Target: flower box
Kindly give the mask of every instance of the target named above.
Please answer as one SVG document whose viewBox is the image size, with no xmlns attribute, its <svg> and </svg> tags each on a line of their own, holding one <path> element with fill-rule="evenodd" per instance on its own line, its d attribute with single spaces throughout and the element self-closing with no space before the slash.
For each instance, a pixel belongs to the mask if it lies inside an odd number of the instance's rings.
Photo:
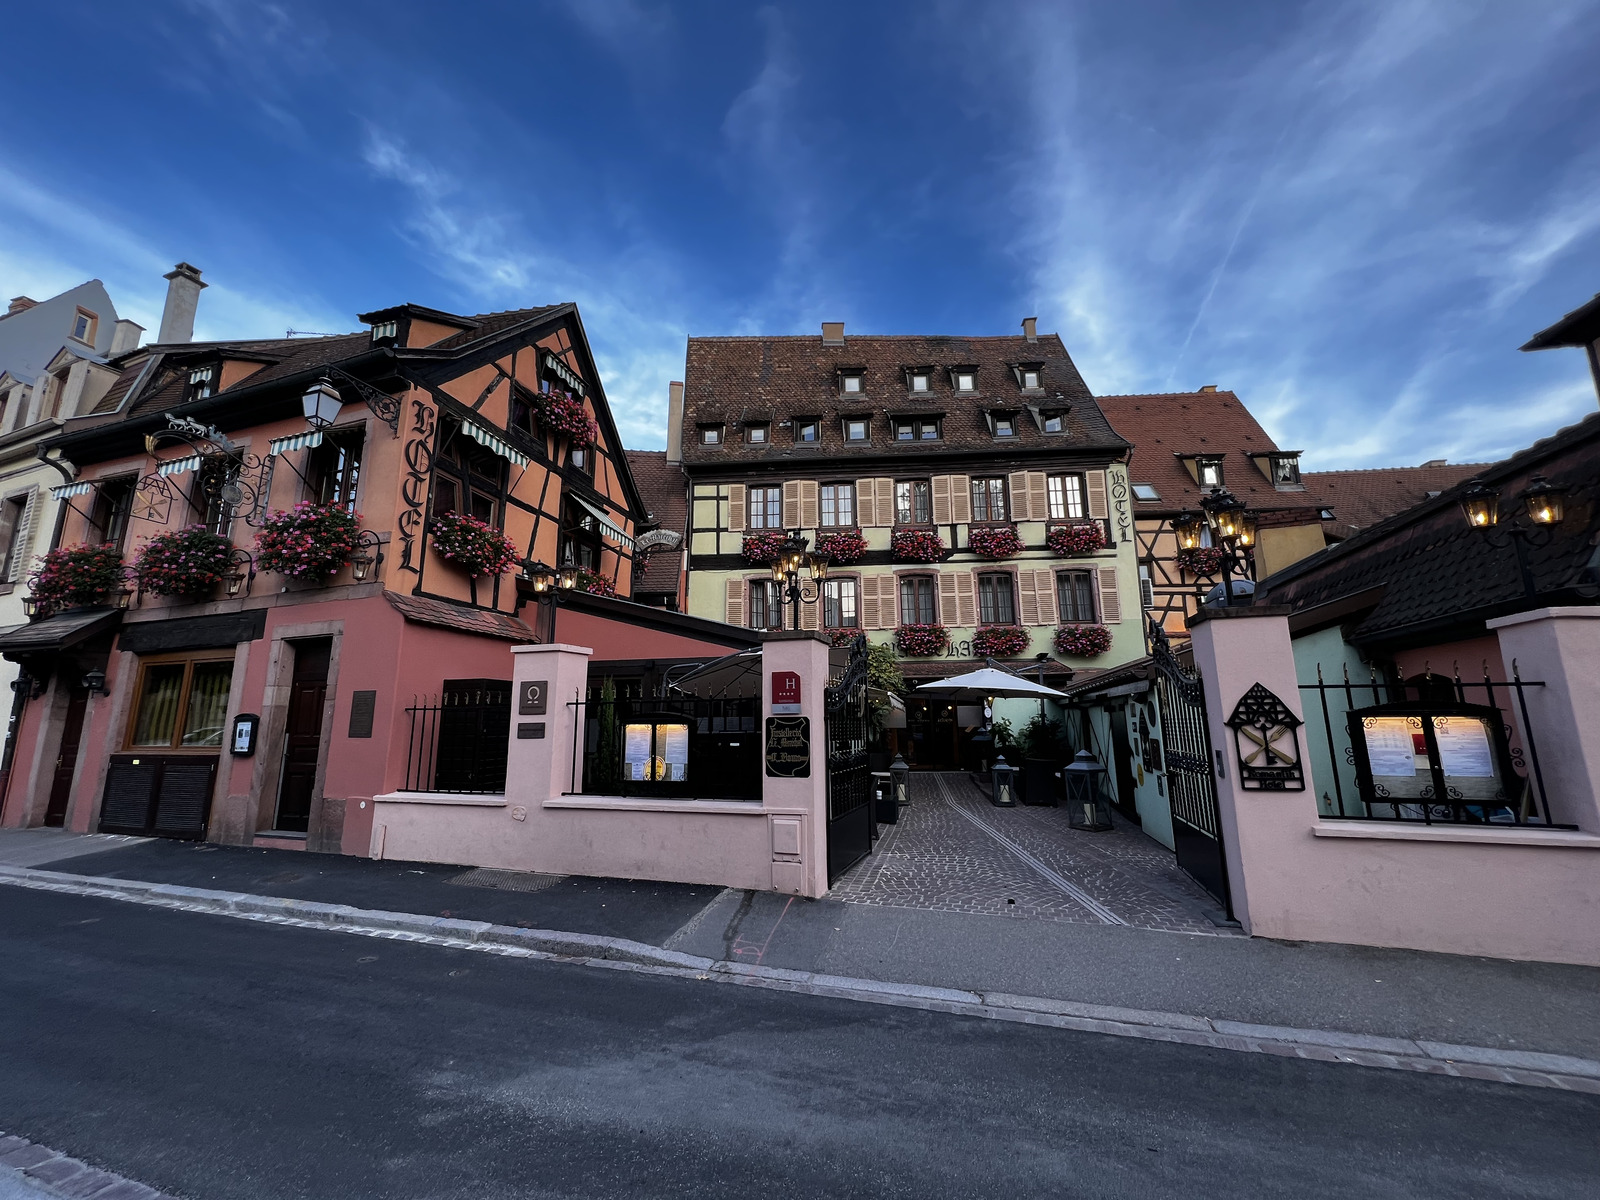
<svg viewBox="0 0 1600 1200">
<path fill-rule="evenodd" d="M 133 567 L 133 573 L 141 590 L 159 596 L 198 598 L 220 585 L 228 574 L 233 547 L 231 542 L 199 525 L 192 525 L 181 530 L 159 533 L 148 539 L 138 552 Z"/>
<path fill-rule="evenodd" d="M 972 644 L 974 653 L 979 656 L 1012 657 L 1025 653 L 1029 647 L 1031 639 L 1027 630 L 1019 626 L 997 625 L 981 627 L 975 633 Z"/>
<path fill-rule="evenodd" d="M 569 438 L 572 445 L 581 447 L 591 445 L 597 440 L 598 432 L 595 420 L 586 410 L 583 401 L 563 392 L 538 392 L 534 396 L 534 413 L 542 428 L 551 433 Z"/>
<path fill-rule="evenodd" d="M 977 556 L 993 560 L 1003 559 L 1015 556 L 1023 549 L 1023 542 L 1015 527 L 1010 525 L 971 526 L 968 539 L 970 548 Z"/>
<path fill-rule="evenodd" d="M 891 541 L 891 553 L 897 561 L 923 562 L 928 563 L 940 561 L 944 556 L 946 548 L 939 534 L 929 530 L 901 530 L 893 533 Z"/>
<path fill-rule="evenodd" d="M 769 564 L 777 558 L 781 549 L 787 540 L 787 534 L 780 530 L 768 530 L 757 532 L 746 533 L 742 541 L 741 552 L 745 559 L 752 564 L 763 565 Z"/>
<path fill-rule="evenodd" d="M 858 561 L 867 549 L 866 539 L 858 530 L 823 533 L 818 536 L 815 549 L 818 554 L 826 555 L 832 564 L 845 565 L 852 564 Z"/>
<path fill-rule="evenodd" d="M 896 631 L 896 647 L 901 654 L 913 657 L 932 657 L 943 653 L 948 645 L 948 632 L 942 624 L 924 624 L 920 625 L 900 625 Z"/>
<path fill-rule="evenodd" d="M 269 513 L 256 537 L 256 566 L 259 571 L 277 573 L 288 578 L 324 582 L 335 574 L 358 552 L 361 516 L 337 504 L 317 504 L 303 500 L 290 510 Z"/>
<path fill-rule="evenodd" d="M 515 546 L 501 530 L 469 514 L 449 512 L 435 516 L 430 527 L 435 552 L 473 578 L 504 574 L 518 564 L 519 556 Z"/>
<path fill-rule="evenodd" d="M 1047 534 L 1046 546 L 1058 556 L 1071 556 L 1089 554 L 1103 548 L 1106 543 L 1103 529 L 1097 522 L 1081 521 L 1051 528 Z"/>
<path fill-rule="evenodd" d="M 1199 577 L 1209 577 L 1218 574 L 1230 556 L 1226 549 L 1219 547 L 1196 547 L 1179 550 L 1175 558 L 1176 563 L 1181 569 Z"/>
<path fill-rule="evenodd" d="M 124 587 L 127 573 L 116 547 L 108 543 L 101 545 L 82 544 L 54 549 L 42 556 L 38 567 L 29 578 L 29 594 L 37 603 L 37 615 L 46 616 L 70 607 L 105 603 L 111 595 Z"/>
<path fill-rule="evenodd" d="M 832 646 L 841 648 L 852 646 L 861 635 L 861 630 L 857 628 L 845 627 L 830 627 L 824 631 L 829 638 Z"/>
<path fill-rule="evenodd" d="M 1107 626 L 1099 624 L 1080 624 L 1059 626 L 1054 636 L 1054 646 L 1059 653 L 1077 658 L 1093 658 L 1105 653 L 1112 645 L 1112 633 Z"/>
<path fill-rule="evenodd" d="M 581 568 L 577 573 L 574 590 L 581 591 L 602 596 L 615 597 L 616 591 L 614 583 L 606 577 L 596 572 Z"/>
</svg>

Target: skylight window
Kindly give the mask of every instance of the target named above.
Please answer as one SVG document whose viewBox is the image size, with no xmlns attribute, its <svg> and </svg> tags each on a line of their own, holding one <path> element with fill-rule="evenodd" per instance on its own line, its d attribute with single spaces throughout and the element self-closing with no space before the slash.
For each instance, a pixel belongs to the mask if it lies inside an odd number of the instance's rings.
<svg viewBox="0 0 1600 1200">
<path fill-rule="evenodd" d="M 1134 483 L 1131 488 L 1135 499 L 1144 502 L 1158 501 L 1160 497 L 1156 487 L 1147 483 Z"/>
</svg>

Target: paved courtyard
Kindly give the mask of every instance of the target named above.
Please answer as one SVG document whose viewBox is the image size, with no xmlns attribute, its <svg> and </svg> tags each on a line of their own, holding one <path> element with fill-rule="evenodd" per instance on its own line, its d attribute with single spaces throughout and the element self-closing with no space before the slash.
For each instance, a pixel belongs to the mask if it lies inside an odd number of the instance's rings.
<svg viewBox="0 0 1600 1200">
<path fill-rule="evenodd" d="M 1114 925 L 1197 934 L 1237 936 L 1238 930 L 1216 924 L 1222 915 L 1218 903 L 1178 867 L 1171 852 L 1119 817 L 1115 830 L 1098 834 L 1071 830 L 1065 808 L 1035 807 L 995 808 L 966 773 L 917 772 L 911 778 L 911 804 L 902 809 L 897 825 L 882 825 L 875 851 L 834 883 L 830 898 L 852 903 L 985 914 L 1017 918 Z"/>
</svg>

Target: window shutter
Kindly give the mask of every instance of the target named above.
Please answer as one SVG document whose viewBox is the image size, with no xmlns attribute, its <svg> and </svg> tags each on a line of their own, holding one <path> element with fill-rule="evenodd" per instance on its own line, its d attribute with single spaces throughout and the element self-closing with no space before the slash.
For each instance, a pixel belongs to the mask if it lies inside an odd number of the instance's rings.
<svg viewBox="0 0 1600 1200">
<path fill-rule="evenodd" d="M 29 571 L 40 491 L 36 488 L 29 491 L 14 537 L 14 550 L 7 578 L 8 582 L 16 583 L 25 578 Z"/>
<path fill-rule="evenodd" d="M 746 625 L 746 582 L 742 577 L 726 579 L 725 584 L 725 620 L 728 625 L 741 626 Z"/>
<path fill-rule="evenodd" d="M 955 575 L 956 584 L 957 614 L 956 624 L 962 627 L 976 627 L 977 620 L 976 576 L 971 572 L 960 572 Z"/>
<path fill-rule="evenodd" d="M 863 629 L 874 630 L 882 628 L 880 604 L 878 592 L 879 576 L 863 576 L 859 583 L 860 622 Z"/>
<path fill-rule="evenodd" d="M 1049 519 L 1049 509 L 1046 472 L 1026 472 L 1031 520 L 1042 521 Z"/>
<path fill-rule="evenodd" d="M 951 512 L 950 521 L 954 523 L 970 523 L 972 519 L 971 492 L 971 477 L 966 475 L 950 475 L 951 501 Z"/>
<path fill-rule="evenodd" d="M 885 477 L 875 478 L 875 507 L 881 525 L 892 526 L 895 521 L 894 492 L 894 479 Z"/>
<path fill-rule="evenodd" d="M 728 531 L 733 532 L 743 532 L 746 527 L 747 516 L 746 485 L 732 483 L 729 487 L 728 504 Z"/>
<path fill-rule="evenodd" d="M 815 631 L 820 627 L 823 602 L 820 597 L 817 603 L 800 603 L 800 625 L 802 630 Z"/>
<path fill-rule="evenodd" d="M 859 479 L 855 482 L 858 519 L 862 528 L 873 527 L 892 523 L 892 508 L 889 514 L 880 514 L 875 503 L 875 494 L 874 481 L 870 479 Z"/>
<path fill-rule="evenodd" d="M 1100 567 L 1098 573 L 1101 621 L 1106 624 L 1117 624 L 1121 622 L 1121 607 L 1117 584 L 1115 567 Z"/>
<path fill-rule="evenodd" d="M 879 596 L 881 628 L 894 629 L 905 618 L 898 612 L 899 590 L 899 577 L 891 575 L 879 576 Z"/>
<path fill-rule="evenodd" d="M 1092 519 L 1103 520 L 1108 518 L 1106 471 L 1090 471 L 1086 473 L 1086 482 L 1088 513 Z"/>
<path fill-rule="evenodd" d="M 952 572 L 940 572 L 938 578 L 939 602 L 938 620 L 949 626 L 954 626 L 960 623 L 957 618 L 959 607 L 957 589 L 956 574 Z"/>
<path fill-rule="evenodd" d="M 1010 518 L 1016 521 L 1043 519 L 1042 512 L 1036 519 L 1031 506 L 1031 495 L 1028 485 L 1026 472 L 1012 472 L 1008 477 L 1011 507 Z"/>
<path fill-rule="evenodd" d="M 933 476 L 931 484 L 932 517 L 935 524 L 948 524 L 952 522 L 951 491 L 951 476 Z"/>
<path fill-rule="evenodd" d="M 800 481 L 791 480 L 783 482 L 782 491 L 781 519 L 784 528 L 789 529 L 802 525 L 800 517 Z"/>
<path fill-rule="evenodd" d="M 1057 624 L 1059 619 L 1057 607 L 1055 571 L 1047 569 L 1033 570 L 1039 613 L 1039 624 L 1050 626 Z M 1029 572 L 1023 571 L 1024 576 Z"/>
<path fill-rule="evenodd" d="M 799 481 L 799 519 L 797 523 L 801 528 L 816 529 L 819 523 L 819 484 L 813 480 Z"/>
<path fill-rule="evenodd" d="M 1038 600 L 1036 590 L 1036 573 L 1031 570 L 1021 570 L 1018 574 L 1018 598 L 1020 622 L 1025 625 L 1040 625 Z"/>
</svg>

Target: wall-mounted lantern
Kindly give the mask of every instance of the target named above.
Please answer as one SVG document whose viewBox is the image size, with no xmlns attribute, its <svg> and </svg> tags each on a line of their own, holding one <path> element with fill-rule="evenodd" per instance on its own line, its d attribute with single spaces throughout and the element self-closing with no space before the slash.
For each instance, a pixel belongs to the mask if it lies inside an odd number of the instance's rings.
<svg viewBox="0 0 1600 1200">
<path fill-rule="evenodd" d="M 337 418 L 343 403 L 340 392 L 333 386 L 331 379 L 325 376 L 310 387 L 302 396 L 302 408 L 308 426 L 315 431 L 324 431 L 332 426 Z"/>
<path fill-rule="evenodd" d="M 367 530 L 359 533 L 357 539 L 358 552 L 350 560 L 353 580 L 358 583 L 365 582 L 371 574 L 374 568 L 382 563 L 381 537 L 374 531 Z"/>
<path fill-rule="evenodd" d="M 105 672 L 97 667 L 87 672 L 82 679 L 82 686 L 91 694 L 108 696 L 112 693 L 107 685 L 107 678 Z"/>
</svg>

